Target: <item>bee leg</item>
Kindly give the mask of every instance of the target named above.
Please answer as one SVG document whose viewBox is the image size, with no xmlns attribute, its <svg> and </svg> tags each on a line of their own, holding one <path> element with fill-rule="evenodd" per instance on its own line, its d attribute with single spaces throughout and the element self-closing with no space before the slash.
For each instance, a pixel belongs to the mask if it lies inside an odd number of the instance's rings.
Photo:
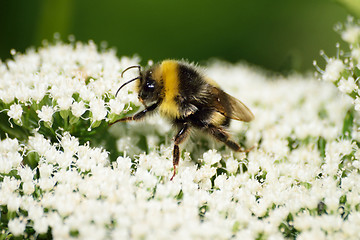
<svg viewBox="0 0 360 240">
<path fill-rule="evenodd" d="M 184 123 L 181 127 L 180 131 L 179 131 L 175 137 L 174 141 L 173 158 L 173 174 L 170 180 L 171 182 L 176 174 L 176 166 L 178 165 L 180 157 L 180 153 L 179 144 L 180 144 L 186 139 L 189 134 L 190 130 L 189 125 L 186 123 Z"/>
<path fill-rule="evenodd" d="M 118 122 L 124 122 L 136 120 L 140 120 L 145 117 L 147 113 L 152 111 L 156 109 L 159 104 L 160 103 L 156 103 L 148 107 L 132 116 L 123 118 L 118 120 L 114 122 L 109 124 L 110 126 Z"/>
<path fill-rule="evenodd" d="M 223 129 L 219 127 L 213 126 L 215 125 L 210 125 L 207 129 L 208 132 L 218 140 L 224 143 L 233 150 L 239 152 L 247 152 L 251 151 L 254 147 L 245 150 L 241 148 L 241 146 L 232 140 L 230 139 L 230 135 Z"/>
</svg>

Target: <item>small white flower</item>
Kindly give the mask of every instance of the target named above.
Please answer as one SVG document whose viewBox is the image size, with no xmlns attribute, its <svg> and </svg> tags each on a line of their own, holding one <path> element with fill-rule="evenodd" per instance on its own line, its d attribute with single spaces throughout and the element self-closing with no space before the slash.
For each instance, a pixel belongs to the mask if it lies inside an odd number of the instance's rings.
<svg viewBox="0 0 360 240">
<path fill-rule="evenodd" d="M 12 165 L 10 161 L 8 159 L 1 156 L 0 157 L 0 173 L 7 174 L 12 170 Z"/>
<path fill-rule="evenodd" d="M 30 136 L 29 139 L 28 145 L 30 148 L 35 150 L 38 154 L 42 156 L 46 154 L 49 150 L 51 147 L 50 141 L 46 139 L 45 138 L 42 134 L 36 133 L 35 136 Z"/>
<path fill-rule="evenodd" d="M 226 161 L 226 168 L 229 173 L 232 174 L 236 173 L 239 166 L 239 162 L 236 160 L 232 158 L 228 159 Z"/>
<path fill-rule="evenodd" d="M 106 109 L 104 100 L 96 98 L 91 100 L 89 106 L 90 104 L 90 111 L 92 112 L 93 120 L 94 121 L 99 121 L 104 120 L 107 114 L 107 109 Z"/>
<path fill-rule="evenodd" d="M 7 138 L 1 141 L 0 142 L 0 152 L 5 152 L 3 153 L 9 152 L 13 152 L 18 151 L 19 147 L 19 143 L 17 139 L 16 138 L 12 139 L 11 138 Z"/>
<path fill-rule="evenodd" d="M 106 239 L 106 232 L 105 228 L 102 228 L 97 225 L 83 224 L 85 225 L 81 225 L 79 229 L 79 238 L 82 239 L 92 239 L 97 240 Z"/>
<path fill-rule="evenodd" d="M 360 26 L 354 25 L 350 26 L 348 26 L 345 31 L 344 30 L 341 34 L 342 39 L 350 44 L 354 44 L 360 41 Z"/>
<path fill-rule="evenodd" d="M 124 109 L 125 104 L 115 99 L 110 99 L 109 104 L 111 112 L 112 113 L 116 114 L 120 114 Z"/>
<path fill-rule="evenodd" d="M 18 211 L 19 208 L 21 203 L 21 198 L 15 194 L 11 194 L 8 198 L 7 206 L 8 210 L 13 212 Z"/>
<path fill-rule="evenodd" d="M 43 177 L 39 179 L 38 182 L 39 187 L 44 191 L 48 191 L 52 190 L 55 184 L 56 184 L 56 180 L 55 182 L 54 178 L 45 178 Z"/>
<path fill-rule="evenodd" d="M 96 96 L 100 97 L 105 94 L 107 90 L 106 87 L 106 82 L 104 82 L 104 79 L 100 78 L 95 81 L 91 81 L 88 86 L 88 88 L 89 88 L 94 92 Z"/>
<path fill-rule="evenodd" d="M 86 101 L 90 101 L 96 97 L 95 93 L 90 90 L 85 86 L 82 86 L 79 90 L 80 97 L 84 100 Z"/>
<path fill-rule="evenodd" d="M 199 188 L 203 190 L 210 190 L 212 186 L 211 180 L 209 179 L 205 179 L 205 178 L 201 180 L 198 184 L 199 184 Z"/>
<path fill-rule="evenodd" d="M 202 166 L 199 170 L 196 171 L 195 176 L 194 178 L 195 182 L 199 182 L 206 179 L 209 179 L 216 174 L 216 168 L 212 167 L 210 166 L 212 165 L 204 165 L 206 166 Z"/>
<path fill-rule="evenodd" d="M 47 82 L 42 79 L 44 81 L 39 80 L 39 83 L 34 85 L 36 86 L 34 88 L 31 92 L 31 97 L 35 102 L 39 103 L 44 97 L 47 91 L 48 86 Z"/>
<path fill-rule="evenodd" d="M 341 92 L 349 94 L 359 88 L 357 86 L 353 77 L 349 77 L 347 80 L 342 77 L 339 82 L 339 83 L 338 87 Z"/>
<path fill-rule="evenodd" d="M 21 162 L 23 159 L 20 154 L 19 152 L 8 152 L 6 155 L 6 160 L 8 161 L 12 168 L 17 168 L 21 163 Z"/>
<path fill-rule="evenodd" d="M 23 195 L 21 198 L 21 203 L 20 208 L 23 209 L 27 211 L 33 206 L 37 206 L 37 199 L 36 199 L 30 194 L 28 195 Z M 40 208 L 42 209 L 43 208 L 39 206 L 39 208 Z"/>
<path fill-rule="evenodd" d="M 48 229 L 48 219 L 45 217 L 40 218 L 34 219 L 34 224 L 33 226 L 35 231 L 40 234 L 46 233 Z"/>
<path fill-rule="evenodd" d="M 69 167 L 72 163 L 73 162 L 76 160 L 74 156 L 73 157 L 73 153 L 69 152 L 61 154 L 60 154 L 58 158 L 56 160 L 59 165 L 60 168 L 65 168 Z"/>
<path fill-rule="evenodd" d="M 217 176 L 214 182 L 214 184 L 217 188 L 222 189 L 223 189 L 226 184 L 227 179 L 226 175 L 222 174 L 222 175 Z"/>
<path fill-rule="evenodd" d="M 25 230 L 26 224 L 26 222 L 21 220 L 18 218 L 13 218 L 15 219 L 11 219 L 8 224 L 9 230 L 14 236 L 19 236 L 23 234 Z"/>
<path fill-rule="evenodd" d="M 34 176 L 32 169 L 28 166 L 26 166 L 26 167 L 18 169 L 18 173 L 21 178 L 22 181 L 25 182 L 32 181 Z"/>
<path fill-rule="evenodd" d="M 13 102 L 15 97 L 13 92 L 11 90 L 13 89 L 1 90 L 0 88 L 0 98 L 3 102 L 7 104 L 12 102 L 12 100 Z"/>
<path fill-rule="evenodd" d="M 23 192 L 28 195 L 32 194 L 34 192 L 35 188 L 35 187 L 32 181 L 27 181 L 29 182 L 23 182 Z"/>
<path fill-rule="evenodd" d="M 340 140 L 338 143 L 339 153 L 341 153 L 343 155 L 347 155 L 351 153 L 354 149 L 355 145 L 351 140 L 349 140 L 343 139 L 345 140 Z"/>
<path fill-rule="evenodd" d="M 55 110 L 50 106 L 44 106 L 40 109 L 42 110 L 38 110 L 35 112 L 39 115 L 38 116 L 40 119 L 41 120 L 45 122 L 52 123 L 52 116 L 55 112 Z"/>
<path fill-rule="evenodd" d="M 158 147 L 159 146 L 158 142 L 159 144 L 159 137 L 156 135 L 147 135 L 146 138 L 149 149 L 154 149 Z"/>
<path fill-rule="evenodd" d="M 256 161 L 249 161 L 247 168 L 248 166 L 248 173 L 252 175 L 256 175 L 260 170 L 260 167 L 259 162 L 254 159 Z"/>
<path fill-rule="evenodd" d="M 73 102 L 71 106 L 71 110 L 73 115 L 76 117 L 80 117 L 86 110 L 85 103 L 82 101 L 78 102 Z"/>
<path fill-rule="evenodd" d="M 46 178 L 50 177 L 50 176 L 53 172 L 53 165 L 49 164 L 41 164 L 39 168 L 40 176 L 42 178 Z"/>
<path fill-rule="evenodd" d="M 14 104 L 10 106 L 10 110 L 7 113 L 7 115 L 11 118 L 15 119 L 16 120 L 20 120 L 23 112 L 22 106 L 19 104 Z"/>
<path fill-rule="evenodd" d="M 70 226 L 67 224 L 59 220 L 58 219 L 57 224 L 52 225 L 52 235 L 54 238 L 55 239 L 70 239 Z"/>
<path fill-rule="evenodd" d="M 70 108 L 72 105 L 73 99 L 72 97 L 68 97 L 64 96 L 65 97 L 62 97 L 58 99 L 57 100 L 58 105 L 60 110 L 66 110 L 70 109 Z"/>
<path fill-rule="evenodd" d="M 136 179 L 137 181 L 142 183 L 146 188 L 151 188 L 151 189 L 155 187 L 157 183 L 157 181 L 156 177 L 146 170 L 142 168 L 138 168 L 136 174 Z"/>
<path fill-rule="evenodd" d="M 356 98 L 353 103 L 355 106 L 356 107 L 354 107 L 356 111 L 360 111 L 360 99 L 357 95 Z"/>
<path fill-rule="evenodd" d="M 19 188 L 20 182 L 20 180 L 18 180 L 12 177 L 13 178 L 8 177 L 4 177 L 3 181 L 1 187 L 2 185 L 2 190 L 8 195 L 9 195 Z"/>
<path fill-rule="evenodd" d="M 328 81 L 334 82 L 338 80 L 340 77 L 341 72 L 345 69 L 345 66 L 343 62 L 339 59 L 330 58 L 328 62 L 324 73 L 323 76 L 323 80 Z"/>
<path fill-rule="evenodd" d="M 351 57 L 354 58 L 358 63 L 360 59 L 360 50 L 359 48 L 355 48 L 351 50 Z M 359 69 L 359 66 L 358 67 Z"/>
<path fill-rule="evenodd" d="M 124 136 L 123 138 L 119 138 L 116 142 L 117 147 L 118 151 L 124 152 L 128 152 L 137 147 L 135 146 L 134 146 L 133 142 L 137 142 L 133 139 L 136 137 Z"/>
<path fill-rule="evenodd" d="M 128 172 L 130 171 L 132 164 L 131 159 L 129 157 L 125 157 L 119 156 L 116 160 L 117 165 L 117 169 L 119 169 L 123 172 L 129 173 Z"/>
<path fill-rule="evenodd" d="M 212 165 L 219 162 L 221 159 L 222 158 L 220 154 L 215 150 L 210 150 L 206 152 L 203 155 L 203 157 L 205 164 Z"/>
<path fill-rule="evenodd" d="M 352 166 L 355 168 L 360 170 L 360 161 L 358 160 L 356 160 L 352 162 Z"/>
<path fill-rule="evenodd" d="M 79 139 L 73 136 L 72 136 L 67 132 L 66 131 L 61 139 L 61 145 L 63 148 L 65 153 L 69 152 L 73 154 L 74 153 L 78 150 L 79 144 Z"/>
</svg>

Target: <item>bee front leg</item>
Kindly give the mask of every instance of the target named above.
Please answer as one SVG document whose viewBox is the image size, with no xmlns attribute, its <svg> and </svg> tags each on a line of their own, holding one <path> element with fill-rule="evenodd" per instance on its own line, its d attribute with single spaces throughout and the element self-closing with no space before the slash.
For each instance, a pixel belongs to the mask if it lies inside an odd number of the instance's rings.
<svg viewBox="0 0 360 240">
<path fill-rule="evenodd" d="M 174 141 L 173 158 L 173 174 L 170 180 L 171 182 L 176 174 L 176 166 L 178 165 L 180 157 L 180 153 L 179 144 L 180 144 L 186 139 L 189 134 L 190 130 L 189 124 L 185 123 L 183 123 L 180 130 L 176 136 L 175 137 Z"/>
<path fill-rule="evenodd" d="M 158 102 L 148 107 L 132 116 L 123 118 L 118 120 L 114 122 L 109 124 L 110 126 L 118 122 L 124 122 L 131 121 L 136 120 L 134 121 L 140 120 L 144 118 L 148 112 L 150 112 L 154 110 L 158 107 L 159 103 Z"/>
</svg>

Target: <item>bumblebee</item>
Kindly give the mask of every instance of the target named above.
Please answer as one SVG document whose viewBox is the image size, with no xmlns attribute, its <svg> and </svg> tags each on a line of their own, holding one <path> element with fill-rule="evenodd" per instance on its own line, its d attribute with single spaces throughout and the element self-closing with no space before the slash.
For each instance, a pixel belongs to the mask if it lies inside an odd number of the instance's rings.
<svg viewBox="0 0 360 240">
<path fill-rule="evenodd" d="M 136 89 L 138 93 L 138 99 L 145 107 L 145 109 L 132 116 L 123 118 L 112 123 L 140 120 L 150 113 L 157 111 L 163 116 L 169 119 L 179 130 L 174 139 L 173 158 L 173 171 L 172 180 L 176 174 L 176 168 L 179 162 L 180 154 L 179 146 L 189 135 L 192 128 L 201 130 L 209 134 L 218 140 L 224 143 L 233 150 L 240 152 L 249 150 L 243 150 L 237 143 L 232 140 L 226 130 L 230 123 L 231 119 L 248 122 L 254 119 L 253 113 L 239 100 L 226 93 L 211 79 L 206 76 L 196 67 L 184 61 L 169 60 L 165 60 L 154 65 L 148 69 L 142 71 L 140 66 L 132 66 L 127 68 L 122 72 L 121 77 L 128 70 L 134 68 L 138 68 L 139 72 L 139 76 L 124 83 L 116 92 L 115 97 L 124 86 L 134 81 L 137 81 Z"/>
</svg>

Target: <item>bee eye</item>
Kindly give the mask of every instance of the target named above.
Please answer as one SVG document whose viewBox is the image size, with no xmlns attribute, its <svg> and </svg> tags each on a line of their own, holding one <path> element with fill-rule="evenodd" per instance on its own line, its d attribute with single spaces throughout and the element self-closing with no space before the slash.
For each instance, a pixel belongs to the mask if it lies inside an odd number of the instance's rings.
<svg viewBox="0 0 360 240">
<path fill-rule="evenodd" d="M 145 87 L 144 91 L 145 90 L 146 91 L 153 92 L 155 88 L 155 86 L 154 82 L 146 82 Z"/>
</svg>

